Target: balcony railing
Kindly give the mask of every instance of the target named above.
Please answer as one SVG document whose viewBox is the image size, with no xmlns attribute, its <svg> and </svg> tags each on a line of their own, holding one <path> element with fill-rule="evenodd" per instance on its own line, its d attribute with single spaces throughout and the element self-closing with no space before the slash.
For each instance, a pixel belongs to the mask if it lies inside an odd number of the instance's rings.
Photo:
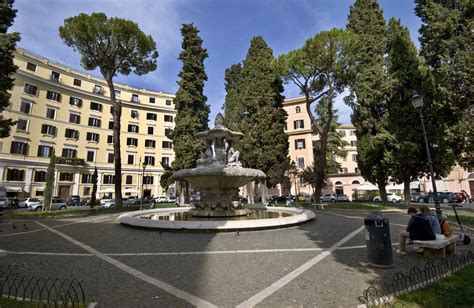
<svg viewBox="0 0 474 308">
<path fill-rule="evenodd" d="M 77 166 L 84 166 L 85 164 L 85 160 L 81 158 L 72 158 L 56 157 L 56 163 L 59 164 L 63 164 Z"/>
</svg>

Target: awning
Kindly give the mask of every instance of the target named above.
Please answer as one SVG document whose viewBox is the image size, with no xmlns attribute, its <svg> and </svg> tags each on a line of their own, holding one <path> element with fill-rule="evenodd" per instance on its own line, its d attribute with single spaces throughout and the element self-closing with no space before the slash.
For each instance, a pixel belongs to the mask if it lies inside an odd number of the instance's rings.
<svg viewBox="0 0 474 308">
<path fill-rule="evenodd" d="M 361 185 L 360 186 L 353 189 L 354 190 L 372 191 L 378 190 L 378 187 L 370 183 L 366 183 Z"/>
<path fill-rule="evenodd" d="M 21 192 L 22 188 L 21 190 L 21 187 L 6 187 L 6 191 L 9 192 Z"/>
<path fill-rule="evenodd" d="M 36 191 L 44 191 L 45 189 L 45 187 L 36 187 Z"/>
<path fill-rule="evenodd" d="M 127 188 L 122 192 L 127 193 L 138 193 L 138 190 L 130 188 Z"/>
<path fill-rule="evenodd" d="M 113 193 L 116 191 L 112 188 L 108 188 L 98 191 L 98 193 Z"/>
</svg>

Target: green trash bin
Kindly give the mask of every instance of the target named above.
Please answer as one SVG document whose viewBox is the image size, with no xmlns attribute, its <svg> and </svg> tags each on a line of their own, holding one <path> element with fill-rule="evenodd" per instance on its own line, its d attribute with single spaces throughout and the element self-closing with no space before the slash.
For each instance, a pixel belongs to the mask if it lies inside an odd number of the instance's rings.
<svg viewBox="0 0 474 308">
<path fill-rule="evenodd" d="M 379 268 L 388 268 L 393 267 L 393 257 L 390 232 L 389 221 L 381 212 L 372 212 L 365 217 L 364 222 L 366 233 L 366 243 L 368 262 L 369 265 Z"/>
</svg>

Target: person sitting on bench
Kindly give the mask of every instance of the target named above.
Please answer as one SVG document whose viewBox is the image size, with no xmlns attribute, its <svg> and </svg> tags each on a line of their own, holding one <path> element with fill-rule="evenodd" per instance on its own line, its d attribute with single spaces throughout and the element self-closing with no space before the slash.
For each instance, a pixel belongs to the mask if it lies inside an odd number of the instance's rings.
<svg viewBox="0 0 474 308">
<path fill-rule="evenodd" d="M 414 240 L 435 240 L 436 238 L 431 226 L 428 218 L 421 213 L 417 213 L 416 207 L 410 207 L 407 212 L 411 217 L 408 223 L 406 230 L 400 233 L 399 249 L 396 250 L 397 254 L 402 255 L 406 255 L 406 251 L 405 246 L 407 239 Z"/>
</svg>

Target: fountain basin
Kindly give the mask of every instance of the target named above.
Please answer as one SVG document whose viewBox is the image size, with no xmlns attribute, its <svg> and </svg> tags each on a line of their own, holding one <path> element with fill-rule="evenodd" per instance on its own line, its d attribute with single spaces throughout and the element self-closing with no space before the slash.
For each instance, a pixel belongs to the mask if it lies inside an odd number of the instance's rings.
<svg viewBox="0 0 474 308">
<path fill-rule="evenodd" d="M 316 217 L 315 213 L 309 210 L 295 208 L 277 207 L 247 206 L 249 210 L 256 211 L 257 219 L 251 219 L 244 217 L 237 217 L 234 219 L 223 219 L 199 218 L 195 217 L 190 220 L 163 220 L 166 219 L 174 219 L 175 216 L 185 214 L 193 209 L 192 207 L 155 209 L 130 212 L 120 215 L 117 219 L 121 224 L 135 227 L 175 231 L 212 231 L 216 232 L 229 231 L 254 230 L 269 229 L 286 227 L 300 224 L 313 219 Z M 273 218 L 258 219 L 258 216 L 265 216 L 266 212 Z"/>
</svg>

